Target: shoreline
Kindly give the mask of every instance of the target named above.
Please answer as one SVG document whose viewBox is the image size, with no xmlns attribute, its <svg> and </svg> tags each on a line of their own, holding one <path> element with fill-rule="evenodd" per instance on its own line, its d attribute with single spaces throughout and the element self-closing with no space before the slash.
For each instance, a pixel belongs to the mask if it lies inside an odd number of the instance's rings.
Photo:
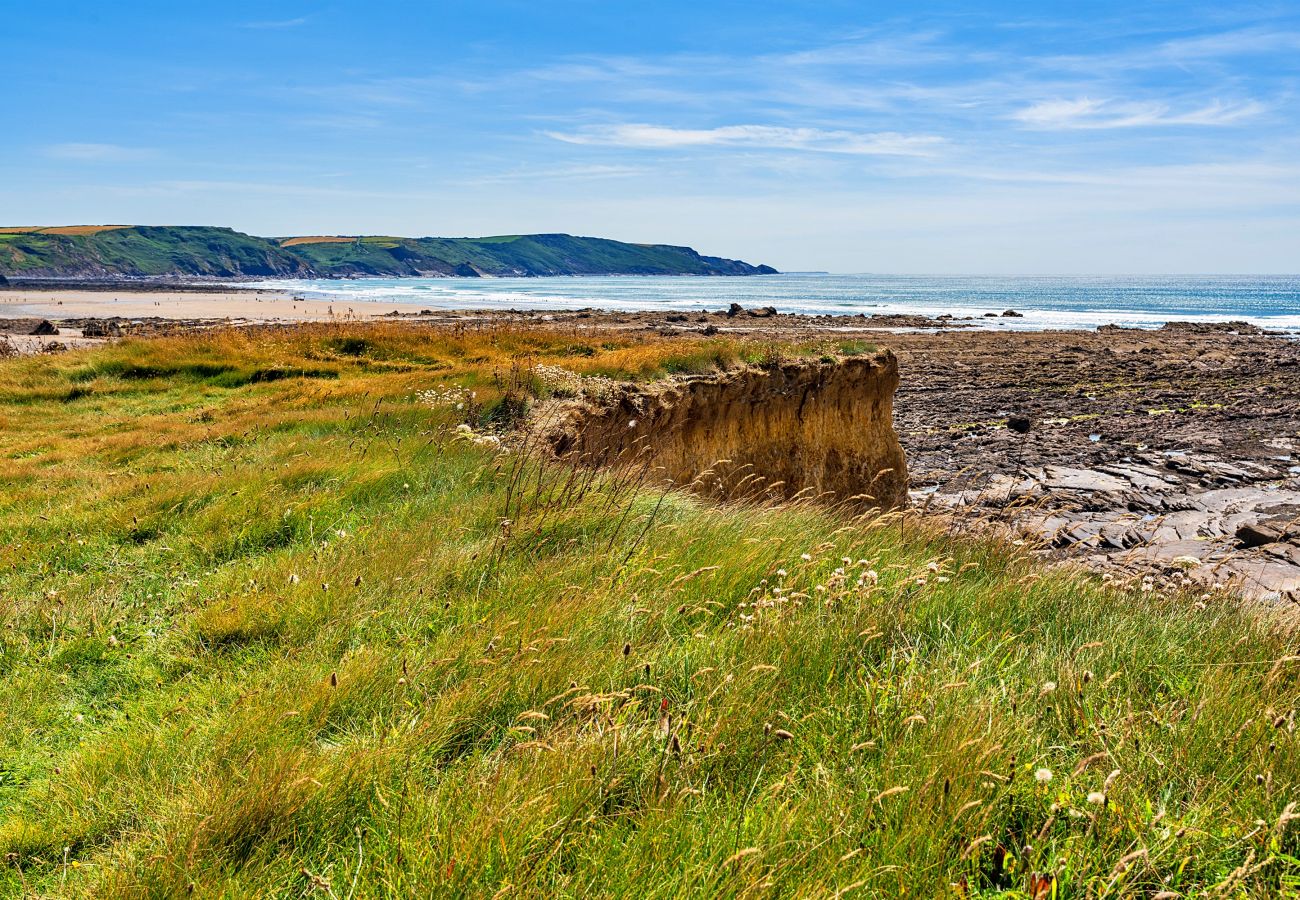
<svg viewBox="0 0 1300 900">
<path fill-rule="evenodd" d="M 379 317 L 382 311 L 363 308 L 359 311 L 335 301 L 302 298 L 290 292 L 242 287 L 185 286 L 114 287 L 0 287 L 0 319 L 48 319 L 54 322 L 71 319 L 155 319 L 189 323 L 206 322 L 213 324 L 330 321 L 336 319 L 366 319 Z"/>
<path fill-rule="evenodd" d="M 125 320 L 145 325 L 151 331 L 170 323 L 192 327 L 239 325 L 382 320 L 554 322 L 572 320 L 577 324 L 665 326 L 680 330 L 716 328 L 737 333 L 755 330 L 848 332 L 971 331 L 1004 335 L 1041 333 L 1092 334 L 1114 329 L 1154 332 L 1175 322 L 1195 328 L 1300 336 L 1297 330 L 1260 325 L 1244 315 L 1234 319 L 1202 316 L 1172 316 L 1162 324 L 1103 322 L 1074 326 L 1034 321 L 1044 310 L 1008 310 L 970 314 L 919 312 L 778 312 L 771 306 L 744 308 L 733 302 L 729 310 L 696 308 L 616 309 L 535 304 L 520 296 L 520 306 L 449 307 L 403 300 L 389 302 L 347 297 L 327 297 L 269 287 L 193 283 L 38 285 L 0 285 L 0 323 L 5 320 L 47 319 L 53 322 L 94 319 Z M 0 333 L 15 333 L 1 324 Z"/>
</svg>

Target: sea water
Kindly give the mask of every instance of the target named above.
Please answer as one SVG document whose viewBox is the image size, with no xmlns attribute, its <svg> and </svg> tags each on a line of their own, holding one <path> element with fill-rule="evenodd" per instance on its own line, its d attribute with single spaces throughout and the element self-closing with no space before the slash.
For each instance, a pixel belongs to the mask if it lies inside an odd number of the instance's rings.
<svg viewBox="0 0 1300 900">
<path fill-rule="evenodd" d="M 337 313 L 380 305 L 405 312 L 423 309 L 473 309 L 717 311 L 737 302 L 745 307 L 773 306 L 780 312 L 835 315 L 912 314 L 970 317 L 983 327 L 1022 330 L 1050 328 L 1089 329 L 1108 323 L 1152 329 L 1172 320 L 1203 322 L 1241 320 L 1268 328 L 1300 331 L 1300 276 L 941 276 L 788 274 L 742 277 L 573 276 L 530 278 L 380 278 L 260 281 L 253 286 L 290 291 L 300 296 L 333 301 Z M 1010 308 L 1024 318 L 1001 317 Z"/>
</svg>

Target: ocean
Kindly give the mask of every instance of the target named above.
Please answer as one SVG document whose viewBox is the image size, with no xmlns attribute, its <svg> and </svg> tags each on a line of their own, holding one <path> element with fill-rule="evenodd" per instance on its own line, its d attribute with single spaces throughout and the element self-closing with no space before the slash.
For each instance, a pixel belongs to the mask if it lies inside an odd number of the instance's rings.
<svg viewBox="0 0 1300 900">
<path fill-rule="evenodd" d="M 261 281 L 249 286 L 287 290 L 299 295 L 334 301 L 340 314 L 349 306 L 380 304 L 404 311 L 423 309 L 562 309 L 714 311 L 738 303 L 745 307 L 774 306 L 781 312 L 840 315 L 906 313 L 975 318 L 983 327 L 1014 330 L 1091 329 L 1108 323 L 1153 329 L 1170 320 L 1209 322 L 1239 320 L 1278 330 L 1300 331 L 1300 276 L 937 276 L 789 274 L 757 277 L 649 277 L 435 278 Z M 1001 313 L 1009 308 L 1021 313 L 1024 318 L 985 318 L 985 312 Z"/>
</svg>

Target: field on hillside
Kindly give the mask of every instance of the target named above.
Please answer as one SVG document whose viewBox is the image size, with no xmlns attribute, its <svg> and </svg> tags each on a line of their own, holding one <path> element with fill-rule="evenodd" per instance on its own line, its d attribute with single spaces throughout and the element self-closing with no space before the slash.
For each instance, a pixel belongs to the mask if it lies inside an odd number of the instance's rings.
<svg viewBox="0 0 1300 900">
<path fill-rule="evenodd" d="M 127 229 L 131 226 L 119 225 L 84 225 L 80 226 L 60 226 L 44 227 L 38 226 L 0 227 L 0 234 L 24 234 L 31 233 L 69 235 L 92 235 L 107 231 Z"/>
<path fill-rule="evenodd" d="M 292 237 L 279 241 L 280 246 L 285 247 L 290 247 L 303 244 L 322 243 L 353 243 L 357 241 L 358 237 L 336 236 L 299 236 Z"/>
<path fill-rule="evenodd" d="M 1228 599 L 1113 589 L 1083 575 L 1043 568 L 1013 544 L 952 535 L 912 515 L 857 519 L 808 504 L 767 507 L 715 504 L 660 487 L 645 473 L 601 474 L 535 458 L 510 443 L 508 429 L 536 399 L 583 384 L 552 370 L 639 380 L 860 348 L 497 328 L 453 331 L 381 324 L 203 332 L 0 363 L 0 896 L 766 896 L 1069 897 L 1300 896 L 1300 762 L 1296 733 L 1300 655 L 1291 623 Z"/>
</svg>

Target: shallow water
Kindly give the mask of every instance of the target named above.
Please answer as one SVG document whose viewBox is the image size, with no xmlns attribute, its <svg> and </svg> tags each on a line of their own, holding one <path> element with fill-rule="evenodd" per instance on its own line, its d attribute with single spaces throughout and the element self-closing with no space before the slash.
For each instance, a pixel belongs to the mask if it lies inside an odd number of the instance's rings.
<svg viewBox="0 0 1300 900">
<path fill-rule="evenodd" d="M 348 305 L 381 304 L 405 311 L 422 308 L 475 309 L 719 310 L 735 302 L 747 307 L 772 305 L 782 312 L 856 314 L 907 313 L 977 318 L 984 326 L 1007 329 L 1093 328 L 1106 323 L 1155 328 L 1169 320 L 1212 321 L 1243 320 L 1269 328 L 1300 330 L 1300 276 L 902 276 L 797 274 L 754 277 L 628 277 L 470 278 L 374 278 L 347 280 L 277 280 L 255 284 L 337 302 L 342 313 Z M 1025 317 L 984 319 L 984 313 L 1017 310 Z"/>
</svg>

